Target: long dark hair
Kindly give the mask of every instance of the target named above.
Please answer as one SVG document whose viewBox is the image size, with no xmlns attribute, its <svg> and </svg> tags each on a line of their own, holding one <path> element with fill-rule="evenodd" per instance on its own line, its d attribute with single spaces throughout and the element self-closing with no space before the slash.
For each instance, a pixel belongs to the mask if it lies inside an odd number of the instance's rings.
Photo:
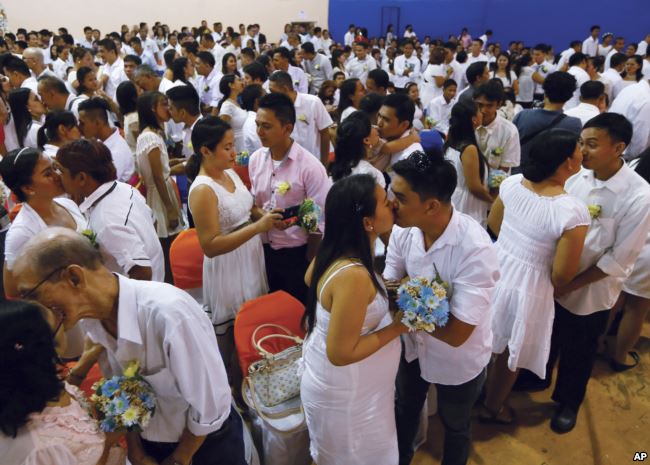
<svg viewBox="0 0 650 465">
<path fill-rule="evenodd" d="M 6 185 L 21 203 L 27 200 L 26 195 L 22 192 L 22 188 L 31 184 L 34 170 L 42 153 L 38 150 L 33 148 L 24 148 L 11 151 L 0 160 L 0 175 Z"/>
<path fill-rule="evenodd" d="M 124 116 L 137 110 L 137 102 L 138 98 L 136 86 L 129 79 L 119 84 L 116 91 L 116 99 L 120 109 L 120 113 Z"/>
<path fill-rule="evenodd" d="M 83 66 L 85 67 L 80 67 L 77 71 L 77 78 L 78 86 L 77 91 L 78 95 L 83 94 L 89 90 L 84 86 L 83 82 L 88 74 L 94 71 L 92 68 L 87 67 Z"/>
<path fill-rule="evenodd" d="M 28 103 L 30 95 L 32 91 L 28 88 L 18 88 L 10 91 L 7 98 L 11 111 L 18 141 L 20 148 L 24 147 L 24 140 L 33 122 L 33 120 L 28 108 Z"/>
<path fill-rule="evenodd" d="M 632 55 L 634 56 L 628 58 L 628 60 L 631 59 L 635 60 L 639 66 L 639 68 L 636 73 L 635 79 L 638 83 L 643 77 L 643 73 L 642 71 L 643 65 L 643 58 L 639 55 Z M 621 74 L 621 77 L 624 78 L 627 76 L 627 71 L 623 71 Z"/>
<path fill-rule="evenodd" d="M 486 159 L 478 146 L 472 121 L 472 118 L 478 113 L 478 108 L 474 102 L 460 102 L 453 106 L 451 113 L 448 137 L 443 149 L 443 153 L 450 147 L 459 151 L 461 155 L 467 146 L 472 145 L 476 146 L 479 156 L 479 174 L 482 181 L 488 165 Z"/>
<path fill-rule="evenodd" d="M 639 162 L 635 170 L 636 172 L 646 180 L 646 182 L 650 183 L 650 147 L 643 152 L 639 156 Z"/>
<path fill-rule="evenodd" d="M 319 281 L 330 266 L 338 259 L 347 258 L 359 260 L 367 270 L 374 285 L 378 292 L 385 296 L 385 290 L 379 282 L 373 268 L 373 256 L 369 240 L 363 224 L 363 218 L 374 216 L 377 205 L 375 194 L 376 181 L 371 175 L 364 174 L 347 177 L 334 184 L 327 195 L 324 212 L 327 227 L 316 257 L 309 289 L 306 308 L 302 321 L 309 334 L 316 325 L 316 308 L 318 299 L 317 292 Z"/>
<path fill-rule="evenodd" d="M 178 80 L 186 84 L 189 84 L 188 80 L 185 75 L 185 68 L 188 62 L 188 57 L 180 57 L 173 60 L 171 68 L 172 72 L 172 79 L 174 82 Z"/>
<path fill-rule="evenodd" d="M 223 103 L 229 98 L 231 93 L 231 89 L 230 85 L 235 82 L 237 76 L 233 74 L 225 74 L 221 79 L 219 85 L 219 90 L 223 96 L 221 100 L 219 101 L 218 106 L 219 111 Z"/>
<path fill-rule="evenodd" d="M 156 106 L 160 100 L 166 98 L 166 96 L 160 92 L 156 91 L 146 91 L 138 99 L 136 107 L 138 112 L 139 128 L 141 134 L 145 129 L 150 128 L 158 132 L 163 131 L 163 129 L 159 123 L 155 113 L 154 106 Z"/>
<path fill-rule="evenodd" d="M 355 111 L 338 126 L 336 133 L 335 159 L 329 166 L 329 173 L 335 182 L 351 174 L 353 168 L 357 166 L 361 160 L 365 157 L 366 148 L 363 140 L 370 135 L 371 129 L 370 119 L 363 111 Z"/>
<path fill-rule="evenodd" d="M 340 66 L 339 65 L 338 60 L 340 56 L 344 54 L 344 50 L 336 49 L 332 52 L 331 61 L 332 68 L 336 68 Z"/>
<path fill-rule="evenodd" d="M 510 71 L 511 73 L 511 65 L 512 65 L 510 56 L 508 54 L 504 53 L 500 53 L 497 58 L 495 62 L 495 67 L 493 73 L 493 78 L 497 78 L 498 76 L 496 74 L 498 70 L 498 59 L 502 57 L 502 56 L 506 58 L 508 61 L 508 63 L 505 69 L 506 76 L 511 85 L 512 85 L 512 81 Z"/>
<path fill-rule="evenodd" d="M 214 150 L 217 145 L 222 141 L 227 131 L 231 129 L 231 126 L 216 116 L 206 116 L 198 121 L 195 125 L 192 131 L 191 138 L 194 153 L 190 157 L 186 163 L 185 171 L 190 180 L 194 180 L 199 172 L 202 161 L 202 156 L 200 151 L 201 147 L 206 147 L 210 150 Z"/>
<path fill-rule="evenodd" d="M 238 71 L 236 68 L 233 73 L 228 72 L 227 63 L 230 57 L 234 58 L 236 63 L 236 56 L 232 53 L 228 52 L 223 55 L 222 60 L 222 73 L 225 74 L 237 74 L 238 76 Z"/>
<path fill-rule="evenodd" d="M 338 109 L 339 117 L 341 116 L 344 110 L 353 105 L 351 97 L 356 91 L 356 86 L 358 81 L 359 83 L 359 78 L 349 78 L 344 81 L 341 85 L 339 89 L 339 102 Z"/>
<path fill-rule="evenodd" d="M 57 400 L 65 385 L 59 378 L 57 364 L 58 358 L 55 348 L 52 330 L 43 316 L 41 307 L 33 303 L 16 300 L 0 303 L 0 325 L 3 329 L 0 335 L 0 364 L 4 373 L 0 378 L 0 398 L 4 400 L 0 405 L 0 430 L 3 434 L 15 438 L 20 428 L 27 424 L 32 413 L 41 412 L 48 402 Z"/>
<path fill-rule="evenodd" d="M 58 110 L 47 114 L 44 124 L 39 129 L 37 135 L 37 145 L 41 148 L 47 143 L 51 141 L 57 142 L 59 139 L 58 129 L 60 125 L 70 129 L 78 124 L 76 118 L 72 112 L 65 110 Z"/>
</svg>

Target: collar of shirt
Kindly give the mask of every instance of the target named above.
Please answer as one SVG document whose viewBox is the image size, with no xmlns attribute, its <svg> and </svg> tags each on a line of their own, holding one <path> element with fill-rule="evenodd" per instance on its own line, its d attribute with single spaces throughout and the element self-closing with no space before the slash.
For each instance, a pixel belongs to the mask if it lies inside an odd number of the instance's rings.
<svg viewBox="0 0 650 465">
<path fill-rule="evenodd" d="M 600 111 L 597 106 L 594 105 L 589 103 L 584 102 L 580 102 L 575 108 L 582 110 L 591 111 L 596 111 L 600 112 Z"/>
<path fill-rule="evenodd" d="M 603 181 L 596 179 L 592 170 L 585 169 L 581 172 L 581 176 L 587 180 L 593 187 L 595 189 L 605 188 L 616 194 L 622 193 L 628 188 L 628 184 L 626 180 L 629 176 L 632 169 L 625 163 L 624 163 L 616 174 L 607 180 Z"/>
<path fill-rule="evenodd" d="M 114 144 L 117 140 L 119 138 L 121 138 L 121 136 L 118 129 L 116 127 L 114 130 L 108 138 L 104 141 L 103 140 L 104 145 L 105 145 L 110 148 L 110 146 Z"/>
<path fill-rule="evenodd" d="M 93 206 L 95 202 L 108 192 L 112 187 L 115 181 L 108 181 L 97 188 L 94 192 L 84 199 L 84 200 L 79 206 L 80 211 L 85 214 L 87 213 L 89 209 Z"/>
<path fill-rule="evenodd" d="M 477 131 L 482 130 L 484 130 L 488 135 L 492 135 L 496 130 L 498 128 L 500 115 L 497 114 L 493 121 L 486 126 L 482 125 L 478 128 L 477 127 Z"/>
<path fill-rule="evenodd" d="M 430 248 L 426 250 L 424 233 L 418 228 L 413 228 L 411 232 L 411 236 L 417 238 L 415 242 L 423 255 L 428 255 L 446 246 L 453 246 L 458 244 L 461 240 L 461 236 L 458 232 L 459 221 L 457 212 L 452 208 L 452 215 L 449 222 L 441 235 L 433 243 Z"/>
</svg>

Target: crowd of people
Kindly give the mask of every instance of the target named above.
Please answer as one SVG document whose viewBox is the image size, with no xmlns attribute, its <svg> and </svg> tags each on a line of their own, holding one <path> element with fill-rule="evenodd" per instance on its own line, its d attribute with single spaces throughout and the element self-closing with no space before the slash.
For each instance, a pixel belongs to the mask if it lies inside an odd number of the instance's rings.
<svg viewBox="0 0 650 465">
<path fill-rule="evenodd" d="M 410 464 L 422 410 L 432 383 L 437 389 L 438 414 L 444 427 L 443 465 L 466 464 L 470 455 L 472 417 L 486 424 L 509 425 L 518 421 L 508 399 L 512 390 L 548 388 L 556 371 L 551 429 L 560 435 L 574 429 L 597 353 L 608 356 L 613 373 L 634 369 L 641 357 L 634 350 L 650 307 L 650 33 L 640 42 L 592 27 L 587 38 L 558 53 L 548 44 L 495 43 L 492 30 L 475 39 L 465 30 L 444 40 L 418 36 L 409 25 L 399 37 L 390 25 L 384 37 L 370 38 L 365 28 L 352 25 L 339 43 L 323 28 L 288 24 L 277 42 L 269 42 L 256 23 L 236 29 L 202 21 L 199 27 L 171 30 L 166 24 L 141 24 L 105 35 L 89 26 L 75 39 L 67 30 L 15 31 L 0 37 L 0 155 L 3 278 L 1 307 L 0 454 L 11 464 L 121 464 L 127 455 L 132 465 L 251 464 L 259 460 L 242 417 L 241 373 L 232 329 L 241 304 L 271 292 L 283 290 L 304 304 L 305 339 L 300 395 L 309 433 L 311 457 L 316 464 Z M 120 437 L 102 432 L 86 410 L 79 386 L 97 361 L 104 376 L 121 375 L 133 359 L 157 395 L 156 412 L 146 429 Z M 448 322 L 431 332 L 408 330 L 396 294 L 401 284 L 414 277 L 439 278 L 448 287 Z M 171 244 L 188 228 L 194 229 L 203 253 L 202 295 L 195 298 L 175 286 L 170 257 Z M 299 226 L 287 214 L 309 200 L 323 210 L 313 231 Z M 69 371 L 62 370 L 62 360 L 76 362 Z"/>
</svg>

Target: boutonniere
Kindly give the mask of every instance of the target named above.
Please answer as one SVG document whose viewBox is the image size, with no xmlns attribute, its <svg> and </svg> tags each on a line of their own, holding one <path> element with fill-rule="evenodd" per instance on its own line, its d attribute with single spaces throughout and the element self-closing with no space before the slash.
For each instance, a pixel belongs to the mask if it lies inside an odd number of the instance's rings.
<svg viewBox="0 0 650 465">
<path fill-rule="evenodd" d="M 542 66 L 541 70 L 542 70 L 543 73 L 548 73 L 548 67 L 546 66 Z"/>
<path fill-rule="evenodd" d="M 205 85 L 203 90 L 205 91 L 203 92 L 206 92 L 210 90 L 210 89 L 209 85 Z"/>
<path fill-rule="evenodd" d="M 426 120 L 430 127 L 435 127 L 437 123 L 437 122 L 434 118 L 429 116 L 429 117 L 426 118 Z"/>
<path fill-rule="evenodd" d="M 300 121 L 306 124 L 309 124 L 307 118 L 308 117 L 304 114 L 301 114 L 297 116 L 298 121 Z"/>
<path fill-rule="evenodd" d="M 601 215 L 602 211 L 602 209 L 601 205 L 597 204 L 592 204 L 588 205 L 588 210 L 592 220 L 598 219 Z"/>
<path fill-rule="evenodd" d="M 493 149 L 492 149 L 491 153 L 495 156 L 501 156 L 504 152 L 504 148 L 502 147 L 497 147 Z"/>
<path fill-rule="evenodd" d="M 320 65 L 318 64 L 317 63 L 314 67 L 315 70 L 320 70 Z"/>
<path fill-rule="evenodd" d="M 89 240 L 91 244 L 95 249 L 99 249 L 99 244 L 97 241 L 97 235 L 93 230 L 89 229 L 85 229 L 81 231 L 81 234 Z"/>
<path fill-rule="evenodd" d="M 280 195 L 283 196 L 288 192 L 291 190 L 291 185 L 289 182 L 285 181 L 280 181 L 276 186 L 275 192 Z"/>
<path fill-rule="evenodd" d="M 366 65 L 363 66 L 363 71 L 367 71 L 368 70 L 368 66 Z"/>
</svg>

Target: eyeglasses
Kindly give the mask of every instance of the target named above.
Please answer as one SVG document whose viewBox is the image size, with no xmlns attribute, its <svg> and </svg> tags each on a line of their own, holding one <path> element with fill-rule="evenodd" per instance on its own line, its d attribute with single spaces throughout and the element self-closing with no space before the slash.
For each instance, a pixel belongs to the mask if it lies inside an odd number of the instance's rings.
<svg viewBox="0 0 650 465">
<path fill-rule="evenodd" d="M 55 337 L 63 325 L 65 320 L 65 316 L 63 313 L 56 310 L 52 310 L 52 312 L 56 314 L 59 318 L 59 322 L 56 327 L 53 331 L 52 333 L 53 337 Z"/>
<path fill-rule="evenodd" d="M 21 297 L 24 299 L 31 299 L 36 292 L 38 288 L 53 277 L 57 273 L 61 271 L 67 267 L 68 266 L 62 266 L 57 268 L 51 272 L 44 278 L 35 286 L 33 288 L 26 292 L 21 293 Z"/>
</svg>

